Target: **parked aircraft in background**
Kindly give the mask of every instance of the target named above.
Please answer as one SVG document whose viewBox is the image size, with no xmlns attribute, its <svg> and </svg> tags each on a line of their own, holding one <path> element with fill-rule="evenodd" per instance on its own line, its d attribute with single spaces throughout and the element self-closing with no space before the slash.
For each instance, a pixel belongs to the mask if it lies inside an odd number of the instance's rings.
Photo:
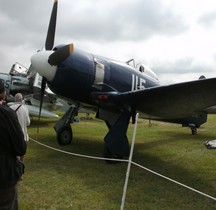
<svg viewBox="0 0 216 210">
<path fill-rule="evenodd" d="M 8 105 L 10 105 L 14 103 L 14 97 L 16 93 L 20 92 L 24 96 L 24 100 L 27 108 L 28 108 L 30 116 L 38 117 L 40 109 L 39 108 L 40 100 L 40 96 L 41 76 L 32 69 L 33 68 L 28 69 L 18 63 L 14 63 L 16 64 L 13 64 L 9 74 L 4 73 L 0 73 L 0 79 L 4 82 L 7 95 L 6 102 L 7 100 Z M 55 118 L 59 116 L 52 112 L 53 111 L 63 106 L 57 99 L 53 93 L 52 93 L 48 88 L 46 92 L 45 103 L 43 104 L 43 108 L 41 112 L 41 117 L 50 118 Z"/>
<path fill-rule="evenodd" d="M 41 95 L 43 97 L 47 81 L 50 89 L 60 97 L 64 98 L 68 101 L 72 101 L 76 106 L 68 110 L 60 121 L 56 124 L 55 129 L 57 133 L 57 139 L 60 144 L 67 144 L 71 142 L 72 138 L 72 130 L 70 126 L 71 119 L 83 103 L 97 108 L 96 117 L 105 121 L 109 129 L 107 134 L 104 139 L 105 143 L 105 151 L 104 156 L 121 157 L 129 155 L 129 145 L 127 137 L 127 129 L 131 116 L 134 123 L 136 112 L 143 113 L 151 119 L 161 119 L 169 121 L 176 119 L 188 118 L 206 114 L 203 110 L 216 104 L 216 78 L 199 80 L 164 86 L 160 86 L 158 79 L 147 72 L 144 65 L 139 64 L 134 67 L 124 63 L 92 54 L 75 48 L 73 44 L 65 45 L 60 45 L 53 48 L 54 42 L 58 1 L 55 0 L 54 3 L 47 34 L 45 45 L 45 50 L 41 50 L 31 57 L 31 62 L 34 69 L 43 77 L 41 85 Z M 39 107 L 42 107 L 43 99 Z"/>
</svg>

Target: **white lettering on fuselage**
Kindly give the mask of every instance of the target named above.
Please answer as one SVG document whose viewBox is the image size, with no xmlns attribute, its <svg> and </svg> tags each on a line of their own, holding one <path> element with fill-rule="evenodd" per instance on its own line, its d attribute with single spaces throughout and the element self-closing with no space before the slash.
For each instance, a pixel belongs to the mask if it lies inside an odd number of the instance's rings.
<svg viewBox="0 0 216 210">
<path fill-rule="evenodd" d="M 131 91 L 139 90 L 141 89 L 145 89 L 146 80 L 134 74 L 132 74 L 132 78 Z"/>
</svg>

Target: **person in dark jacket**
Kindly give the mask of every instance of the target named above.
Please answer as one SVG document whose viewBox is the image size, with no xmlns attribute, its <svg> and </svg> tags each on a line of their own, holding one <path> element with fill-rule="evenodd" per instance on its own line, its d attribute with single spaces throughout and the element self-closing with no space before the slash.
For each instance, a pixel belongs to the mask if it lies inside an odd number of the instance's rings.
<svg viewBox="0 0 216 210">
<path fill-rule="evenodd" d="M 17 187 L 17 183 L 19 178 L 16 173 L 16 160 L 17 156 L 23 156 L 26 152 L 26 144 L 22 130 L 18 121 L 16 113 L 11 109 L 7 106 L 3 104 L 6 94 L 3 82 L 0 79 L 0 210 L 17 210 L 18 208 Z"/>
</svg>

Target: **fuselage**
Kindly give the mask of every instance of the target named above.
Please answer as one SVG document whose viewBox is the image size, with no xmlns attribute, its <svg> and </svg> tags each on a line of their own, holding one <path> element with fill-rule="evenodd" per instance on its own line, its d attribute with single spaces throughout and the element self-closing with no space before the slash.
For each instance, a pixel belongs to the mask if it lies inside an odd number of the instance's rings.
<svg viewBox="0 0 216 210">
<path fill-rule="evenodd" d="M 111 91 L 120 92 L 125 92 L 157 86 L 159 85 L 159 81 L 153 78 L 133 67 L 125 63 L 118 62 L 113 60 L 94 55 L 80 50 L 76 49 L 66 60 L 58 65 L 53 80 L 48 83 L 51 90 L 58 95 L 70 99 L 79 101 L 85 103 L 92 104 L 92 101 L 90 97 L 91 93 L 96 91 L 103 92 Z"/>
<path fill-rule="evenodd" d="M 0 73 L 0 80 L 4 83 L 7 95 L 7 96 L 12 95 L 14 95 L 19 92 L 26 93 L 30 94 L 32 91 L 31 82 L 27 77 L 21 76 L 16 76 L 4 73 Z"/>
</svg>

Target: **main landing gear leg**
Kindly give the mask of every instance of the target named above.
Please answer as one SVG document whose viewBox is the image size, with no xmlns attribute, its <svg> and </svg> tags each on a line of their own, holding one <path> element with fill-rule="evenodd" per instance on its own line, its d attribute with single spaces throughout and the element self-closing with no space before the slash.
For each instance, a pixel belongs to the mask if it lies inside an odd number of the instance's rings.
<svg viewBox="0 0 216 210">
<path fill-rule="evenodd" d="M 57 140 L 60 146 L 61 145 L 66 145 L 70 144 L 73 138 L 72 127 L 71 129 L 70 123 L 74 121 L 74 117 L 77 115 L 79 108 L 79 106 L 74 106 L 76 107 L 70 107 L 68 110 L 62 117 L 55 125 L 54 128 L 57 134 Z"/>
<path fill-rule="evenodd" d="M 127 135 L 126 135 L 131 114 L 129 111 L 125 110 L 125 111 L 121 113 L 121 114 L 115 123 L 111 126 L 110 125 L 109 131 L 105 137 L 104 140 L 105 142 L 104 157 L 109 158 L 121 158 L 129 156 L 129 144 L 128 140 Z"/>
<path fill-rule="evenodd" d="M 192 135 L 196 135 L 197 133 L 197 128 L 195 124 L 189 124 L 189 126 L 191 130 Z"/>
</svg>

